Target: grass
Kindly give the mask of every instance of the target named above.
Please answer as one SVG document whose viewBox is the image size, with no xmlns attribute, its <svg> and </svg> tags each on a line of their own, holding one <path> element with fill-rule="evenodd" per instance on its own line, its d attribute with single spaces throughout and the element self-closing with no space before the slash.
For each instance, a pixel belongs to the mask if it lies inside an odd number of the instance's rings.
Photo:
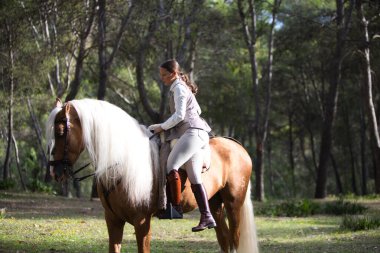
<svg viewBox="0 0 380 253">
<path fill-rule="evenodd" d="M 0 209 L 6 208 L 0 219 L 0 252 L 44 252 L 48 253 L 57 252 L 107 252 L 108 238 L 107 231 L 100 202 L 81 199 L 70 199 L 40 194 L 0 192 Z M 380 229 L 352 231 L 341 228 L 342 217 L 334 215 L 323 215 L 298 218 L 282 217 L 270 217 L 258 215 L 256 219 L 261 253 L 293 253 L 310 252 L 317 253 L 328 252 L 357 253 L 380 252 Z M 196 211 L 186 215 L 184 220 L 159 220 L 154 218 L 152 222 L 152 235 L 151 252 L 220 252 L 213 229 L 197 233 L 190 232 L 191 227 L 197 224 L 198 215 Z M 122 248 L 124 252 L 137 252 L 133 227 L 127 224 L 125 228 Z M 362 202 L 369 207 L 368 212 L 372 215 L 380 216 L 380 199 L 376 198 Z M 263 203 L 254 203 L 258 206 L 267 204 Z"/>
<path fill-rule="evenodd" d="M 380 217 L 376 216 L 360 216 L 356 215 L 358 216 L 347 216 L 343 217 L 343 220 L 341 226 L 342 229 L 347 229 L 352 231 L 367 230 L 376 229 L 380 227 Z"/>
</svg>

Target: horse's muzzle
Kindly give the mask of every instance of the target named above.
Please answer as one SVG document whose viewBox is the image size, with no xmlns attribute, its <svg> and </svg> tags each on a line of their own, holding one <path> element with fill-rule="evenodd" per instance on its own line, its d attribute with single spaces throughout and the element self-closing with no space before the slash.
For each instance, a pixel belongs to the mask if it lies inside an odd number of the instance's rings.
<svg viewBox="0 0 380 253">
<path fill-rule="evenodd" d="M 62 160 L 58 160 L 56 161 L 49 161 L 50 170 L 50 174 L 57 182 L 61 182 L 63 181 L 71 176 L 72 168 L 71 163 L 70 165 L 69 161 Z"/>
</svg>

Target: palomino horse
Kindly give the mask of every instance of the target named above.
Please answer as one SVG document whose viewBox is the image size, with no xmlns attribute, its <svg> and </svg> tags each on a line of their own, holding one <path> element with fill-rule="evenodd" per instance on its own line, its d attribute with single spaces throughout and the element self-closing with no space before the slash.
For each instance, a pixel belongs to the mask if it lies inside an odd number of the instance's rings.
<svg viewBox="0 0 380 253">
<path fill-rule="evenodd" d="M 50 114 L 47 124 L 47 138 L 50 155 L 53 159 L 50 163 L 51 172 L 57 181 L 66 180 L 72 173 L 72 166 L 77 160 L 81 152 L 87 149 L 96 167 L 97 189 L 103 206 L 105 210 L 105 218 L 109 235 L 109 252 L 120 252 L 124 226 L 126 222 L 134 226 L 138 248 L 138 252 L 150 252 L 151 230 L 150 222 L 153 215 L 157 212 L 158 200 L 158 178 L 159 168 L 158 147 L 157 143 L 148 139 L 152 134 L 143 126 L 121 109 L 107 102 L 96 100 L 85 99 L 70 101 L 63 106 L 59 102 Z M 210 139 L 211 155 L 211 168 L 203 174 L 203 181 L 209 197 L 210 208 L 217 224 L 215 229 L 221 252 L 244 252 L 256 253 L 258 250 L 252 203 L 250 196 L 250 179 L 252 168 L 252 163 L 249 155 L 241 145 L 229 139 L 219 137 Z M 184 212 L 188 212 L 196 208 L 196 202 L 185 173 L 181 171 L 182 182 L 184 182 L 181 202 Z M 228 220 L 228 226 L 225 220 L 225 212 Z"/>
</svg>

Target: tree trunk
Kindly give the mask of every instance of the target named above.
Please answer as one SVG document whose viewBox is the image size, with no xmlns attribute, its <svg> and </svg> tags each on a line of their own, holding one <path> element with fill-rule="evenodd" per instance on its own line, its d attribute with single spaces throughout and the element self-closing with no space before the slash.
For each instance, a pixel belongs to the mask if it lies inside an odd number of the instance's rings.
<svg viewBox="0 0 380 253">
<path fill-rule="evenodd" d="M 316 178 L 316 176 L 318 169 L 317 157 L 315 145 L 314 136 L 313 130 L 309 124 L 308 122 L 306 125 L 307 132 L 308 130 L 310 144 L 310 148 L 312 156 L 312 160 L 314 167 L 315 171 L 314 172 L 314 178 Z"/>
<path fill-rule="evenodd" d="M 266 147 L 267 151 L 268 168 L 269 182 L 269 187 L 271 195 L 274 196 L 275 194 L 275 188 L 274 181 L 275 183 L 274 173 L 272 165 L 272 149 L 271 140 L 272 139 L 268 138 Z"/>
<path fill-rule="evenodd" d="M 258 87 L 259 83 L 258 76 L 258 72 L 256 54 L 256 40 L 257 36 L 256 25 L 256 17 L 255 0 L 248 0 L 249 10 L 249 17 L 251 21 L 251 27 L 247 24 L 242 1 L 243 0 L 238 0 L 237 3 L 245 40 L 249 54 L 251 66 L 251 72 L 255 105 L 255 124 L 256 146 L 256 157 L 255 172 L 256 178 L 255 193 L 254 195 L 256 200 L 261 201 L 265 200 L 264 185 L 264 158 L 265 144 L 267 135 L 269 119 L 269 114 L 271 102 L 271 94 L 272 74 L 273 58 L 274 36 L 274 28 L 276 21 L 278 9 L 281 3 L 281 0 L 275 0 L 272 11 L 272 20 L 269 33 L 268 44 L 267 76 L 266 80 L 267 82 L 265 93 L 265 105 L 262 111 L 259 101 Z M 261 111 L 264 112 L 261 118 Z"/>
<path fill-rule="evenodd" d="M 120 47 L 123 35 L 130 20 L 133 12 L 135 8 L 135 2 L 132 0 L 128 1 L 127 2 L 129 3 L 128 10 L 127 14 L 123 17 L 121 22 L 120 27 L 118 31 L 112 51 L 107 61 L 107 69 L 110 69 L 111 66 L 114 58 Z"/>
<path fill-rule="evenodd" d="M 75 191 L 75 195 L 77 198 L 81 198 L 81 185 L 79 181 L 75 180 L 73 180 L 73 187 Z"/>
<path fill-rule="evenodd" d="M 197 17 L 201 11 L 201 9 L 204 3 L 204 0 L 194 0 L 192 6 L 192 8 L 189 15 L 185 17 L 184 22 L 184 30 L 185 32 L 184 39 L 177 53 L 177 60 L 182 67 L 187 71 L 185 72 L 190 72 L 190 66 L 192 61 L 192 57 L 185 57 L 186 54 L 192 52 L 191 49 L 194 45 L 197 39 L 198 33 Z"/>
<path fill-rule="evenodd" d="M 151 21 L 148 29 L 147 34 L 143 39 L 136 55 L 136 78 L 137 86 L 140 98 L 145 111 L 153 122 L 157 123 L 163 120 L 163 115 L 154 110 L 151 105 L 149 101 L 145 87 L 144 78 L 144 72 L 145 58 L 146 52 L 149 46 L 154 33 L 158 26 L 158 21 L 156 17 L 153 21 Z"/>
<path fill-rule="evenodd" d="M 347 137 L 348 141 L 348 153 L 350 157 L 351 178 L 351 182 L 352 190 L 357 196 L 359 194 L 358 189 L 356 181 L 356 168 L 355 164 L 356 164 L 355 160 L 355 156 L 352 141 L 352 137 L 350 133 L 349 128 L 352 125 L 349 123 L 345 126 L 347 126 L 348 133 Z"/>
<path fill-rule="evenodd" d="M 366 195 L 368 194 L 367 185 L 368 172 L 366 158 L 367 160 L 366 153 L 366 126 L 364 113 L 362 108 L 366 106 L 361 105 L 363 106 L 360 110 L 360 144 L 361 168 L 362 174 L 361 183 L 362 181 L 361 187 L 362 195 Z M 362 103 L 364 103 L 363 99 L 362 98 Z"/>
<path fill-rule="evenodd" d="M 295 170 L 294 153 L 294 147 L 293 128 L 293 112 L 289 111 L 288 114 L 289 136 L 288 134 L 289 154 L 289 166 L 290 166 L 292 182 L 291 181 L 292 188 L 291 193 L 292 191 L 292 196 L 295 197 L 297 191 L 296 188 Z"/>
<path fill-rule="evenodd" d="M 369 127 L 371 138 L 372 143 L 374 160 L 375 164 L 375 192 L 380 195 L 380 140 L 378 127 L 376 113 L 373 101 L 372 90 L 372 77 L 370 59 L 370 49 L 369 47 L 370 43 L 368 29 L 368 22 L 363 14 L 363 8 L 361 0 L 357 0 L 356 7 L 357 12 L 361 30 L 363 38 L 362 52 L 364 57 L 364 63 L 363 67 L 364 77 L 363 85 L 364 87 L 367 111 Z"/>
<path fill-rule="evenodd" d="M 61 187 L 61 196 L 67 197 L 71 197 L 70 192 L 69 185 L 69 181 L 67 180 L 65 181 L 60 185 Z"/>
<path fill-rule="evenodd" d="M 12 110 L 13 103 L 12 98 L 10 98 L 8 112 L 8 126 L 7 141 L 7 145 L 5 158 L 3 166 L 3 180 L 7 180 L 9 177 L 10 168 L 11 156 L 12 141 L 13 129 L 13 108 Z"/>
<path fill-rule="evenodd" d="M 99 60 L 101 67 L 100 84 L 105 83 L 99 86 L 99 90 L 103 89 L 105 95 L 106 89 L 106 84 L 108 80 L 108 72 L 119 49 L 122 41 L 123 35 L 130 20 L 134 9 L 135 9 L 135 1 L 131 0 L 126 2 L 128 5 L 128 10 L 127 14 L 123 17 L 115 39 L 114 40 L 115 42 L 107 60 L 107 56 L 106 33 L 106 2 L 103 0 L 98 0 L 99 2 L 98 20 L 99 20 L 98 24 L 99 34 Z M 100 94 L 103 92 L 101 91 L 98 93 Z"/>
<path fill-rule="evenodd" d="M 29 96 L 27 96 L 27 102 L 28 110 L 32 120 L 37 139 L 37 144 L 39 152 L 39 156 L 42 162 L 41 163 L 41 168 L 46 171 L 44 171 L 40 174 L 44 175 L 44 181 L 48 183 L 51 179 L 49 166 L 48 168 L 47 163 L 47 158 L 42 143 L 42 138 L 41 129 L 39 125 L 38 121 L 34 113 L 33 107 Z"/>
<path fill-rule="evenodd" d="M 107 72 L 106 57 L 106 46 L 105 42 L 106 26 L 105 8 L 106 4 L 106 0 L 98 0 L 98 42 L 99 76 L 99 82 L 97 98 L 100 100 L 104 100 L 106 91 Z M 92 190 L 91 194 L 91 198 L 98 198 L 97 191 Z M 93 181 L 92 189 L 96 188 L 96 181 Z"/>
<path fill-rule="evenodd" d="M 344 102 L 343 102 L 343 106 L 342 110 L 343 116 L 343 120 L 346 127 L 345 130 L 347 131 L 345 140 L 346 139 L 347 143 L 344 144 L 348 148 L 348 152 L 343 156 L 349 155 L 349 159 L 345 159 L 345 161 L 350 161 L 350 166 L 346 166 L 350 168 L 351 172 L 351 182 L 352 192 L 356 195 L 358 195 L 358 189 L 356 181 L 356 162 L 355 157 L 356 157 L 355 153 L 354 148 L 351 131 L 351 126 L 353 125 L 350 120 L 350 116 L 349 111 L 345 102 Z M 345 93 L 344 91 L 344 87 L 342 87 L 342 95 L 343 101 L 344 101 L 344 97 Z"/>
<path fill-rule="evenodd" d="M 350 21 L 354 0 L 350 0 L 350 6 L 346 15 L 344 15 L 344 5 L 343 0 L 336 0 L 337 9 L 336 13 L 337 27 L 337 38 L 333 63 L 332 68 L 331 66 L 332 71 L 330 75 L 330 85 L 326 100 L 325 115 L 322 129 L 320 151 L 319 162 L 317 174 L 317 179 L 315 193 L 315 198 L 325 198 L 326 196 L 327 172 L 328 162 L 331 150 L 332 138 L 332 130 L 337 108 L 338 90 L 341 80 L 341 70 L 343 51 Z"/>
<path fill-rule="evenodd" d="M 259 127 L 261 118 L 260 115 L 259 96 L 257 91 L 259 82 L 258 75 L 258 69 L 256 55 L 256 39 L 257 35 L 256 26 L 256 17 L 255 0 L 249 0 L 249 17 L 251 21 L 251 29 L 246 20 L 246 14 L 245 14 L 242 0 L 238 0 L 237 3 L 243 31 L 244 38 L 246 43 L 249 54 L 251 69 L 251 73 L 253 92 L 255 107 L 255 125 L 254 130 L 256 138 L 256 160 L 254 165 L 255 175 L 255 187 L 254 198 L 260 201 L 264 200 L 264 192 L 263 169 L 263 147 L 261 141 L 259 137 Z"/>
<path fill-rule="evenodd" d="M 12 140 L 14 148 L 16 160 L 17 167 L 20 179 L 20 182 L 23 189 L 25 191 L 27 190 L 26 187 L 22 174 L 22 171 L 20 166 L 20 162 L 18 148 L 17 142 L 13 134 L 12 136 Z"/>
<path fill-rule="evenodd" d="M 90 33 L 92 27 L 95 14 L 96 10 L 95 0 L 93 2 L 93 6 L 90 12 L 90 15 L 87 22 L 87 25 L 84 31 L 82 31 L 79 37 L 80 41 L 77 58 L 75 56 L 76 62 L 74 78 L 70 84 L 69 87 L 69 92 L 66 97 L 65 100 L 66 102 L 74 99 L 78 93 L 82 78 L 83 70 L 83 65 L 86 55 L 86 47 L 87 39 Z"/>
<path fill-rule="evenodd" d="M 341 194 L 343 193 L 343 189 L 339 173 L 338 167 L 335 160 L 333 155 L 330 152 L 330 157 L 334 171 L 334 173 L 335 177 L 337 194 Z"/>
<path fill-rule="evenodd" d="M 3 166 L 3 180 L 7 180 L 9 177 L 10 168 L 11 154 L 12 145 L 13 127 L 13 103 L 14 81 L 14 77 L 13 73 L 14 69 L 14 60 L 13 41 L 12 30 L 7 19 L 5 22 L 8 38 L 8 66 L 9 93 L 8 112 L 8 131 L 7 146 L 5 158 Z"/>
<path fill-rule="evenodd" d="M 349 136 L 347 137 L 349 142 L 348 146 L 350 158 L 351 177 L 351 185 L 353 193 L 355 193 L 355 195 L 359 195 L 358 189 L 356 181 L 356 168 L 355 164 L 356 164 L 355 160 L 355 156 L 352 143 L 351 135 L 347 135 Z M 351 125 L 346 125 L 349 126 Z"/>
<path fill-rule="evenodd" d="M 59 98 L 64 94 L 65 90 L 62 84 L 61 79 L 61 70 L 58 52 L 57 45 L 58 36 L 57 33 L 56 22 L 58 14 L 57 9 L 57 1 L 53 1 L 50 3 L 44 3 L 41 5 L 43 10 L 40 10 L 41 17 L 43 18 L 44 31 L 45 33 L 44 39 L 46 46 L 50 50 L 50 54 L 55 57 L 55 62 L 54 69 L 52 69 L 48 75 L 50 85 L 55 92 L 56 90 L 56 94 Z M 55 85 L 58 88 L 54 89 Z"/>
<path fill-rule="evenodd" d="M 265 199 L 264 186 L 264 162 L 263 164 L 264 156 L 264 152 L 263 148 L 264 148 L 263 144 L 260 142 L 256 142 L 256 155 L 255 180 L 256 178 L 255 185 L 255 189 L 254 198 L 259 201 L 264 201 Z"/>
<path fill-rule="evenodd" d="M 100 100 L 104 100 L 106 93 L 107 72 L 106 53 L 106 45 L 105 41 L 106 31 L 106 19 L 105 15 L 106 9 L 106 1 L 104 0 L 98 0 L 98 48 L 99 70 L 99 82 L 97 98 Z"/>
<path fill-rule="evenodd" d="M 308 170 L 312 177 L 314 183 L 316 179 L 315 167 L 312 168 L 310 165 L 310 163 L 306 155 L 305 148 L 305 143 L 304 139 L 305 139 L 304 133 L 301 129 L 301 131 L 298 138 L 299 138 L 299 144 L 302 156 L 304 161 L 304 165 Z"/>
<path fill-rule="evenodd" d="M 96 198 L 100 198 L 99 197 L 97 190 L 97 181 L 95 177 L 93 177 L 92 187 L 91 192 L 91 200 Z"/>
</svg>

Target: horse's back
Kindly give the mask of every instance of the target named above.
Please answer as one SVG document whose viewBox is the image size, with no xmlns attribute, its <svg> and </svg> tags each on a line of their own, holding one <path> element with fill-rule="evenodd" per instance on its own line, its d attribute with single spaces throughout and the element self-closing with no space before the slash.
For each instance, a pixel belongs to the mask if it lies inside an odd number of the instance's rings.
<svg viewBox="0 0 380 253">
<path fill-rule="evenodd" d="M 221 137 L 217 137 L 210 139 L 210 147 L 212 152 L 211 155 L 211 159 L 212 165 L 216 166 L 220 166 L 221 163 L 225 168 L 225 173 L 229 174 L 232 173 L 238 174 L 243 172 L 243 174 L 247 173 L 251 174 L 252 168 L 252 161 L 248 153 L 242 145 L 236 141 L 232 139 Z"/>
</svg>

